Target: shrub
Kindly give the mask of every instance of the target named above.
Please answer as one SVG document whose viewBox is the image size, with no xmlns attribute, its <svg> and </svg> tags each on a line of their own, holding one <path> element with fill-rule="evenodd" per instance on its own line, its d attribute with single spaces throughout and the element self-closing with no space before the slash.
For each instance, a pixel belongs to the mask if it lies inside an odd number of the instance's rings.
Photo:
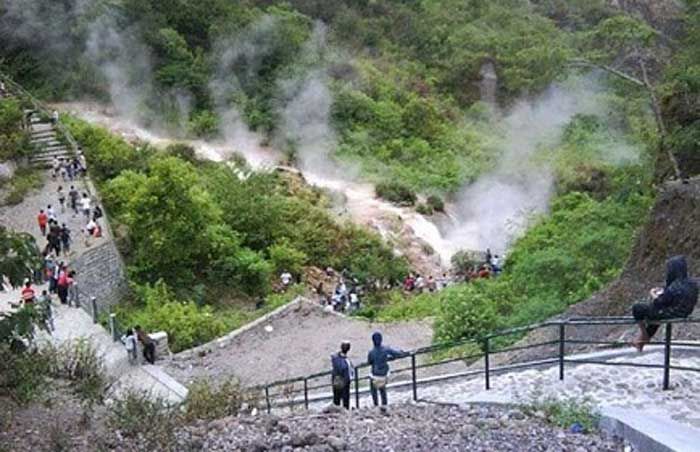
<svg viewBox="0 0 700 452">
<path fill-rule="evenodd" d="M 9 192 L 6 196 L 4 202 L 8 205 L 16 205 L 21 203 L 27 194 L 34 190 L 40 189 L 43 185 L 43 180 L 40 173 L 32 168 L 19 167 L 12 178 L 9 182 L 10 187 Z"/>
<path fill-rule="evenodd" d="M 19 353 L 11 349 L 9 344 L 0 343 L 0 359 L 3 364 L 0 368 L 0 394 L 11 397 L 17 404 L 24 404 L 36 399 L 44 393 L 47 388 L 46 378 L 51 365 L 51 356 L 41 352 L 29 352 Z"/>
<path fill-rule="evenodd" d="M 192 115 L 188 127 L 190 133 L 198 137 L 205 138 L 212 138 L 218 133 L 219 125 L 219 118 L 212 112 L 207 110 L 203 110 Z"/>
<path fill-rule="evenodd" d="M 428 204 L 420 203 L 416 205 L 415 209 L 418 214 L 429 216 L 427 215 L 432 215 L 434 212 L 433 207 Z"/>
<path fill-rule="evenodd" d="M 185 402 L 185 415 L 188 420 L 208 420 L 237 415 L 242 408 L 250 402 L 250 397 L 241 386 L 237 380 L 229 379 L 221 383 L 213 384 L 206 380 L 198 380 L 191 384 L 188 389 L 188 394 Z"/>
<path fill-rule="evenodd" d="M 109 383 L 103 361 L 90 341 L 84 338 L 81 338 L 65 343 L 58 347 L 49 347 L 44 352 L 52 355 L 50 372 L 53 377 L 66 379 L 72 382 L 74 392 L 89 405 L 97 402 L 101 402 L 105 391 Z"/>
<path fill-rule="evenodd" d="M 134 308 L 126 308 L 120 307 L 117 311 L 120 324 L 130 326 L 140 325 L 145 331 L 164 331 L 168 333 L 169 345 L 173 353 L 202 344 L 219 337 L 227 331 L 226 323 L 213 312 L 212 308 L 208 306 L 200 307 L 193 301 L 177 299 L 173 291 L 164 282 L 160 281 L 152 285 L 135 286 L 135 291 L 142 301 L 142 306 Z"/>
<path fill-rule="evenodd" d="M 558 400 L 550 397 L 542 400 L 532 402 L 526 405 L 526 411 L 530 413 L 540 412 L 544 414 L 546 421 L 559 427 L 568 429 L 575 424 L 580 424 L 583 428 L 583 432 L 589 433 L 597 429 L 600 418 L 599 410 L 588 397 L 579 400 L 572 398 Z"/>
<path fill-rule="evenodd" d="M 380 197 L 394 203 L 401 205 L 414 205 L 416 201 L 417 197 L 414 191 L 407 186 L 399 182 L 393 181 L 395 182 L 380 182 L 375 188 L 376 196 Z"/>
<path fill-rule="evenodd" d="M 269 256 L 276 273 L 279 273 L 285 270 L 297 275 L 301 273 L 302 268 L 306 263 L 308 258 L 305 253 L 296 249 L 287 242 L 286 241 L 269 246 L 268 250 Z"/>
<path fill-rule="evenodd" d="M 182 425 L 182 417 L 178 410 L 169 407 L 164 400 L 145 392 L 128 391 L 115 400 L 108 411 L 107 424 L 111 429 L 118 430 L 120 435 L 129 438 L 137 439 L 143 443 L 147 450 L 175 450 L 176 443 L 175 430 Z"/>
<path fill-rule="evenodd" d="M 435 195 L 429 195 L 426 200 L 426 204 L 433 210 L 437 212 L 444 212 L 445 207 L 444 205 L 444 201 L 439 197 Z"/>
</svg>

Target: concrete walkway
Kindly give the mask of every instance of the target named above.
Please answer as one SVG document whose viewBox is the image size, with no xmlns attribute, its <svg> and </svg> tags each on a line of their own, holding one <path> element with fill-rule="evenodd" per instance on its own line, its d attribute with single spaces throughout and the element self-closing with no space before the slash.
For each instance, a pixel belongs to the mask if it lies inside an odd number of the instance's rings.
<svg viewBox="0 0 700 452">
<path fill-rule="evenodd" d="M 79 338 L 88 338 L 104 360 L 106 372 L 115 381 L 111 388 L 110 396 L 115 396 L 129 388 L 145 391 L 162 398 L 169 403 L 181 402 L 187 394 L 187 389 L 171 378 L 158 366 L 144 365 L 132 366 L 128 364 L 126 351 L 121 343 L 112 341 L 110 334 L 100 325 L 94 324 L 90 315 L 83 309 L 68 307 L 60 304 L 54 294 L 55 331 L 51 336 L 41 335 L 39 340 L 48 340 L 57 345 Z M 87 192 L 85 180 L 68 181 L 53 180 L 47 170 L 44 174 L 44 187 L 27 195 L 22 203 L 14 206 L 0 206 L 0 224 L 16 231 L 26 232 L 35 237 L 40 248 L 46 244 L 46 239 L 42 237 L 36 220 L 39 209 L 46 209 L 50 203 L 53 207 L 60 225 L 65 223 L 72 232 L 71 254 L 60 256 L 68 265 L 89 249 L 111 239 L 108 228 L 103 228 L 104 234 L 101 238 L 89 238 L 88 242 L 82 231 L 86 223 L 86 218 L 81 214 L 74 214 L 68 204 L 62 212 L 57 195 L 57 186 L 62 185 L 66 195 L 70 185 L 75 185 L 81 193 Z M 0 312 L 11 310 L 10 303 L 20 300 L 20 288 L 0 293 Z M 46 284 L 35 286 L 35 291 L 39 294 L 48 288 Z M 77 279 L 80 285 L 80 274 Z"/>
</svg>

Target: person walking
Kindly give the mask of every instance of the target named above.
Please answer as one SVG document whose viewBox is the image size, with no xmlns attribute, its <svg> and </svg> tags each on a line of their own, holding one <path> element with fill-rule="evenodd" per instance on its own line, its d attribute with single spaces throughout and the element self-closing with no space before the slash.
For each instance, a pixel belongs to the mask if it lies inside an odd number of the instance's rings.
<svg viewBox="0 0 700 452">
<path fill-rule="evenodd" d="M 36 294 L 34 289 L 31 284 L 31 281 L 27 280 L 24 287 L 21 292 L 21 296 L 22 300 L 25 305 L 31 305 L 34 303 Z"/>
<path fill-rule="evenodd" d="M 88 193 L 84 193 L 82 194 L 81 203 L 81 208 L 85 217 L 89 220 L 90 219 L 91 207 L 91 203 L 90 199 L 87 194 Z"/>
<path fill-rule="evenodd" d="M 367 362 L 371 365 L 370 384 L 370 390 L 374 405 L 378 407 L 378 391 L 381 398 L 382 411 L 388 403 L 386 388 L 390 369 L 388 361 L 394 359 L 410 355 L 406 352 L 383 346 L 382 344 L 383 338 L 381 332 L 375 332 L 372 336 L 373 347 L 368 354 Z"/>
<path fill-rule="evenodd" d="M 333 391 L 333 404 L 340 407 L 341 403 L 345 409 L 350 409 L 350 388 L 351 382 L 354 377 L 354 369 L 347 355 L 351 347 L 350 341 L 342 341 L 339 352 L 331 355 L 332 373 L 331 372 Z"/>
<path fill-rule="evenodd" d="M 68 272 L 68 306 L 72 306 L 78 308 L 80 307 L 79 299 L 77 282 L 76 277 L 76 271 L 72 270 Z"/>
<path fill-rule="evenodd" d="M 66 256 L 70 253 L 71 233 L 70 229 L 69 229 L 64 222 L 60 231 L 60 238 L 64 254 Z"/>
<path fill-rule="evenodd" d="M 41 295 L 39 298 L 39 306 L 44 310 L 46 326 L 48 327 L 49 331 L 55 331 L 55 328 L 53 316 L 53 310 L 51 298 L 50 294 L 45 290 L 43 290 Z"/>
<path fill-rule="evenodd" d="M 57 195 L 58 199 L 61 209 L 61 213 L 65 213 L 65 206 L 66 196 L 62 186 L 58 186 L 57 191 Z"/>
<path fill-rule="evenodd" d="M 77 189 L 72 185 L 70 186 L 69 195 L 72 210 L 74 211 L 74 217 L 78 212 L 78 205 L 79 193 Z"/>
<path fill-rule="evenodd" d="M 640 353 L 644 347 L 658 330 L 660 325 L 653 322 L 665 319 L 684 318 L 691 315 L 697 303 L 699 290 L 698 284 L 688 276 L 688 266 L 685 256 L 679 255 L 668 259 L 666 267 L 666 284 L 664 288 L 652 288 L 650 292 L 652 297 L 651 303 L 637 303 L 632 308 L 633 315 L 638 324 L 640 332 L 638 338 L 632 343 Z"/>
<path fill-rule="evenodd" d="M 59 274 L 57 282 L 57 293 L 61 304 L 68 305 L 68 291 L 70 283 L 66 266 L 64 264 L 59 271 Z"/>
<path fill-rule="evenodd" d="M 44 238 L 46 235 L 46 229 L 48 222 L 48 215 L 43 211 L 45 210 L 41 209 L 37 217 L 37 221 L 41 232 L 41 234 Z"/>
</svg>

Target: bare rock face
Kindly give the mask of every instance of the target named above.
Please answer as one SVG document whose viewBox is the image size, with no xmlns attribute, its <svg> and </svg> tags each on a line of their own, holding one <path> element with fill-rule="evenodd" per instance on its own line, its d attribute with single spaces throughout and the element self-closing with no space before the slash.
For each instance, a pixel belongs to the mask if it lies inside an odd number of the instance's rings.
<svg viewBox="0 0 700 452">
<path fill-rule="evenodd" d="M 14 162 L 10 161 L 0 162 L 0 180 L 7 180 L 12 178 L 16 170 L 16 166 Z"/>
<path fill-rule="evenodd" d="M 480 96 L 480 100 L 493 108 L 497 107 L 496 96 L 498 84 L 498 77 L 494 63 L 489 59 L 482 63 L 479 73 L 481 79 L 479 83 Z"/>
</svg>

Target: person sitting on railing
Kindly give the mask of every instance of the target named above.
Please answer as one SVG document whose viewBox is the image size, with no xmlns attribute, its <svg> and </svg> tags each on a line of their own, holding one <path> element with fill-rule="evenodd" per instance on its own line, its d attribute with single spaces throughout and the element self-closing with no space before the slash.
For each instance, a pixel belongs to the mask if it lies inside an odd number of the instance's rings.
<svg viewBox="0 0 700 452">
<path fill-rule="evenodd" d="M 382 411 L 388 402 L 386 387 L 390 369 L 388 363 L 389 360 L 406 356 L 409 354 L 403 351 L 390 348 L 382 345 L 382 334 L 376 331 L 372 336 L 374 347 L 368 354 L 368 363 L 371 367 L 370 384 L 370 390 L 375 407 L 379 405 L 377 394 L 378 390 L 381 397 Z"/>
<path fill-rule="evenodd" d="M 351 345 L 349 341 L 342 341 L 339 353 L 331 355 L 332 373 L 331 372 L 333 391 L 333 404 L 340 407 L 341 401 L 344 408 L 349 409 L 350 405 L 350 386 L 351 382 L 354 377 L 354 369 L 347 355 L 350 349 Z"/>
<path fill-rule="evenodd" d="M 667 261 L 666 284 L 664 288 L 651 288 L 652 303 L 638 303 L 633 306 L 633 316 L 638 322 L 640 332 L 639 336 L 632 344 L 641 352 L 643 348 L 650 340 L 659 328 L 658 324 L 650 324 L 650 322 L 666 319 L 681 318 L 688 317 L 692 312 L 698 300 L 698 286 L 688 275 L 687 263 L 685 256 L 674 256 Z"/>
</svg>

